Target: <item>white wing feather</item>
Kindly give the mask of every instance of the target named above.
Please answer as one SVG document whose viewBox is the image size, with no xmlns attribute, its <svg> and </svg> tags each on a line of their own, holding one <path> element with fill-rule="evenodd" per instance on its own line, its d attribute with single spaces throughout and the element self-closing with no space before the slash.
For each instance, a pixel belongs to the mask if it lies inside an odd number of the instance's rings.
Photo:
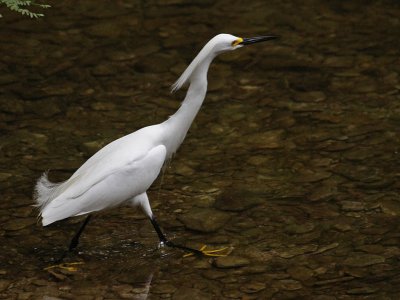
<svg viewBox="0 0 400 300">
<path fill-rule="evenodd" d="M 94 199 L 89 199 L 86 194 L 95 187 L 109 179 L 111 184 L 117 184 L 116 179 L 125 180 L 119 177 L 121 173 L 127 172 L 135 178 L 135 171 L 137 176 L 142 176 L 147 174 L 140 174 L 146 171 L 146 167 L 139 164 L 153 149 L 157 147 L 156 141 L 161 129 L 154 125 L 139 130 L 129 135 L 123 137 L 109 144 L 100 150 L 87 161 L 65 182 L 58 184 L 50 183 L 47 179 L 46 175 L 39 180 L 36 187 L 36 199 L 37 203 L 40 207 L 44 225 L 61 219 L 86 212 L 77 212 L 78 207 L 83 208 L 88 205 L 82 202 L 94 201 Z M 158 174 L 165 159 L 165 154 L 160 153 L 157 157 L 157 163 L 151 171 Z M 110 206 L 111 203 L 119 204 L 117 200 L 112 198 L 108 201 L 104 198 L 105 206 Z M 68 207 L 70 211 L 69 214 L 60 211 L 60 207 Z M 143 183 L 147 189 L 156 178 L 149 178 L 153 180 L 147 184 Z M 116 196 L 122 196 L 118 194 L 125 187 L 121 186 L 119 191 L 115 191 Z M 108 191 L 99 190 L 98 193 L 108 193 Z M 95 197 L 93 194 L 93 198 L 101 198 L 102 194 Z M 157 164 L 162 160 L 160 166 Z M 71 202 L 76 202 L 73 206 Z M 56 209 L 59 213 L 54 213 Z M 133 181 L 131 185 L 135 185 Z M 136 192 L 144 192 L 145 190 Z M 114 187 L 107 187 L 111 189 Z"/>
</svg>

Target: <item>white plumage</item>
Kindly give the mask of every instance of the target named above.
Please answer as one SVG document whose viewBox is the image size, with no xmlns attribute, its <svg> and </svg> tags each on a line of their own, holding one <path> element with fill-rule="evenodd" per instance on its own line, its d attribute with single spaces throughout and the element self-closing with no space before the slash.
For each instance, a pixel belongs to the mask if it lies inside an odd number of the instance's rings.
<svg viewBox="0 0 400 300">
<path fill-rule="evenodd" d="M 87 161 L 65 182 L 58 184 L 50 183 L 45 173 L 39 180 L 36 187 L 37 195 L 37 202 L 41 208 L 42 222 L 44 226 L 71 216 L 75 216 L 100 210 L 118 205 L 128 200 L 134 201 L 135 196 L 143 194 L 157 177 L 166 158 L 166 147 L 157 140 L 157 136 L 162 136 L 163 125 L 159 125 L 144 128 L 117 140 L 104 147 Z M 151 210 L 145 213 L 151 216 Z"/>
<path fill-rule="evenodd" d="M 172 87 L 173 92 L 190 82 L 187 94 L 179 110 L 163 123 L 143 128 L 108 144 L 89 159 L 66 181 L 61 183 L 52 183 L 48 180 L 46 172 L 38 181 L 35 190 L 35 199 L 42 217 L 42 222 L 44 226 L 66 218 L 90 213 L 125 203 L 133 205 L 140 205 L 148 217 L 152 220 L 153 216 L 146 192 L 157 177 L 166 159 L 174 153 L 182 142 L 205 97 L 207 89 L 207 71 L 212 60 L 220 53 L 233 50 L 246 44 L 246 39 L 239 38 L 228 34 L 221 34 L 216 36 L 208 42 Z M 248 40 L 248 44 L 262 40 Z"/>
</svg>

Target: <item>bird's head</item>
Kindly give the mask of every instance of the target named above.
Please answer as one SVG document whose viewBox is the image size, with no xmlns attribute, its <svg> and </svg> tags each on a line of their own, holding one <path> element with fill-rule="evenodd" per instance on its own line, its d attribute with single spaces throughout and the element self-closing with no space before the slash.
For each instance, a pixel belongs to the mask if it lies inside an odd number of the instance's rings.
<svg viewBox="0 0 400 300">
<path fill-rule="evenodd" d="M 270 35 L 264 36 L 260 36 L 249 38 L 245 38 L 234 36 L 230 34 L 219 34 L 213 38 L 210 42 L 213 46 L 213 50 L 218 54 L 224 52 L 235 50 L 244 46 L 252 44 L 266 41 L 276 39 L 278 38 L 278 36 Z"/>
<path fill-rule="evenodd" d="M 250 38 L 243 38 L 234 36 L 230 34 L 219 34 L 214 37 L 206 44 L 195 58 L 179 78 L 172 86 L 172 92 L 173 92 L 179 89 L 186 83 L 190 81 L 193 75 L 200 65 L 206 64 L 208 69 L 209 62 L 211 62 L 214 57 L 222 53 L 234 50 L 243 47 L 243 46 L 261 42 L 276 39 L 279 37 L 277 36 L 271 35 L 254 37 Z"/>
</svg>

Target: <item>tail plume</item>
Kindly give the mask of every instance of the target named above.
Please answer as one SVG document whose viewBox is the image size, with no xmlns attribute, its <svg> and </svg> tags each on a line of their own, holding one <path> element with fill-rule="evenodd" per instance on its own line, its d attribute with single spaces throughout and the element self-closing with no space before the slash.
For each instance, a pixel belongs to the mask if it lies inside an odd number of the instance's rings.
<svg viewBox="0 0 400 300">
<path fill-rule="evenodd" d="M 48 172 L 45 172 L 38 180 L 35 187 L 34 198 L 36 204 L 35 206 L 39 207 L 41 213 L 46 206 L 46 205 L 52 201 L 58 194 L 60 187 L 63 183 L 64 182 L 58 183 L 54 183 L 49 181 L 48 178 Z"/>
</svg>

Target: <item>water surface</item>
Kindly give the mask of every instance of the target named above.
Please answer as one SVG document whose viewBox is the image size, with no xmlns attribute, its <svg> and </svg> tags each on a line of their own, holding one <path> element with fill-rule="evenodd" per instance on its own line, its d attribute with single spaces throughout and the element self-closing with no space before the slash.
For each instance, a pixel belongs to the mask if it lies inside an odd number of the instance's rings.
<svg viewBox="0 0 400 300">
<path fill-rule="evenodd" d="M 0 190 L 0 299 L 7 299 L 238 299 L 397 299 L 399 295 L 400 215 L 399 186 L 400 64 L 398 43 L 400 7 L 396 1 L 248 1 L 170 1 L 54 2 L 44 18 L 36 21 L 2 11 L 0 73 Z M 90 156 L 107 143 L 144 126 L 163 121 L 179 107 L 185 91 L 170 95 L 169 87 L 210 37 L 221 32 L 244 36 L 275 34 L 282 36 L 281 40 L 252 46 L 218 57 L 210 69 L 207 98 L 184 143 L 161 179 L 156 182 L 149 193 L 154 213 L 170 238 L 190 246 L 230 247 L 228 259 L 184 258 L 178 250 L 157 249 L 157 238 L 149 221 L 138 211 L 124 207 L 96 214 L 83 236 L 77 252 L 66 259 L 70 262 L 82 262 L 75 272 L 56 268 L 45 271 L 63 251 L 82 219 L 73 218 L 42 229 L 31 196 L 35 181 L 43 171 L 51 169 L 50 180 L 65 180 Z M 216 220 L 208 223 L 204 215 Z"/>
</svg>

